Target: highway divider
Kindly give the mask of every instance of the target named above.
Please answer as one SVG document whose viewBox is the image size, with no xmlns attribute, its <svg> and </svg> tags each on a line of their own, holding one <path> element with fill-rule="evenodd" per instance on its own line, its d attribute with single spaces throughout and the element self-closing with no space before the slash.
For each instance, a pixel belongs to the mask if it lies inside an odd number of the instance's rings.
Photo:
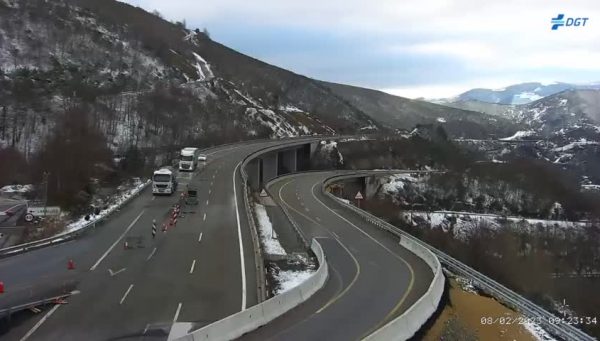
<svg viewBox="0 0 600 341">
<path fill-rule="evenodd" d="M 321 246 L 316 239 L 312 239 L 311 249 L 318 259 L 319 265 L 317 271 L 299 285 L 287 291 L 273 297 L 263 302 L 199 329 L 179 338 L 170 339 L 168 340 L 189 341 L 211 341 L 230 340 L 235 339 L 266 324 L 307 300 L 316 292 L 323 287 L 329 275 L 327 262 Z"/>
<path fill-rule="evenodd" d="M 355 212 L 368 222 L 399 237 L 403 246 L 411 245 L 429 250 L 449 271 L 460 276 L 471 279 L 475 286 L 507 305 L 520 312 L 525 316 L 538 324 L 546 331 L 564 340 L 578 340 L 591 341 L 595 339 L 577 328 L 566 320 L 558 317 L 532 302 L 524 297 L 474 269 L 448 255 L 442 251 L 414 237 L 395 226 L 369 213 L 341 200 L 325 190 L 326 185 L 347 178 L 375 175 L 377 172 L 357 171 L 350 174 L 337 175 L 327 179 L 322 187 L 323 193 L 345 208 Z M 398 320 L 398 324 L 393 324 L 401 316 L 366 338 L 370 340 L 400 340 L 401 330 L 410 326 Z M 423 297 L 414 304 L 426 305 L 426 303 L 420 302 Z M 434 278 L 432 286 L 437 285 Z M 403 171 L 403 173 L 413 173 L 410 171 Z M 397 333 L 392 332 L 397 329 Z M 387 328 L 391 330 L 382 330 Z M 425 308 L 421 307 L 416 310 Z"/>
</svg>

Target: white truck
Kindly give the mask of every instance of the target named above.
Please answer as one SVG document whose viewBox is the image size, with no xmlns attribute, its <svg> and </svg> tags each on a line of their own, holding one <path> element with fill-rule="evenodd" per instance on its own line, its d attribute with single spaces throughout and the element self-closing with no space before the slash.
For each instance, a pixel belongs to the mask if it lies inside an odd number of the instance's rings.
<svg viewBox="0 0 600 341">
<path fill-rule="evenodd" d="M 172 167 L 166 166 L 154 171 L 152 179 L 152 191 L 153 195 L 162 194 L 173 194 L 177 189 L 177 181 L 175 171 Z"/>
<path fill-rule="evenodd" d="M 191 147 L 187 147 L 182 149 L 180 153 L 179 170 L 182 171 L 194 171 L 198 164 L 198 158 L 200 154 L 200 149 Z"/>
</svg>

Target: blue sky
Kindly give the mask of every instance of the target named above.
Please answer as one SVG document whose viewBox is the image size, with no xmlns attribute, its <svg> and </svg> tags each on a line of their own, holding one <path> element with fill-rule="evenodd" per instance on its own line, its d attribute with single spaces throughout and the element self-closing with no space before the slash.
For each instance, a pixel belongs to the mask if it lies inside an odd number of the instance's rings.
<svg viewBox="0 0 600 341">
<path fill-rule="evenodd" d="M 168 20 L 185 20 L 189 28 L 207 28 L 213 39 L 248 55 L 310 77 L 378 89 L 408 97 L 449 97 L 475 87 L 498 88 L 523 81 L 560 81 L 582 83 L 600 81 L 600 23 L 600 3 L 595 0 L 506 0 L 502 1 L 434 0 L 409 1 L 391 0 L 366 1 L 362 0 L 306 0 L 302 1 L 264 0 L 245 1 L 241 0 L 125 0 L 150 11 L 157 10 Z M 562 27 L 555 31 L 550 30 L 550 21 L 558 12 L 569 16 L 590 18 L 585 27 Z"/>
</svg>

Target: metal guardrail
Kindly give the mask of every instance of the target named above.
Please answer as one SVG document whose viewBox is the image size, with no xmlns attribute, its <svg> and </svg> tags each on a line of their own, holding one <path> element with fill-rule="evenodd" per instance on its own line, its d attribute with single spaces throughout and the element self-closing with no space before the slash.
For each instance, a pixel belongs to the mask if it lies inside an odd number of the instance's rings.
<svg viewBox="0 0 600 341">
<path fill-rule="evenodd" d="M 368 222 L 382 229 L 392 233 L 402 238 L 406 238 L 431 250 L 449 270 L 459 275 L 472 279 L 475 285 L 491 295 L 516 309 L 537 324 L 541 325 L 544 330 L 556 336 L 568 341 L 575 340 L 581 340 L 590 341 L 595 339 L 553 314 L 503 285 L 430 245 L 401 230 L 397 227 L 367 212 L 352 205 L 341 201 L 331 193 L 324 192 L 336 202 L 342 206 L 356 213 Z M 347 178 L 364 176 L 366 172 L 358 173 L 355 175 L 338 175 L 327 179 L 324 183 L 327 184 Z"/>
<path fill-rule="evenodd" d="M 251 237 L 253 245 L 256 272 L 257 298 L 259 304 L 267 299 L 266 289 L 266 276 L 262 254 L 258 237 L 258 233 L 254 219 L 254 215 L 250 207 L 249 192 L 249 188 L 247 184 L 247 177 L 244 172 L 242 172 L 243 184 L 243 196 L 245 208 L 247 213 L 248 221 L 251 231 Z"/>
<path fill-rule="evenodd" d="M 137 192 L 129 197 L 102 217 L 89 223 L 74 231 L 60 233 L 54 236 L 26 243 L 24 243 L 1 249 L 0 250 L 0 258 L 11 256 L 30 251 L 44 247 L 53 245 L 68 241 L 76 238 L 91 228 L 95 228 L 97 225 L 101 224 L 115 212 L 117 212 L 134 198 L 138 196 L 142 191 L 146 189 L 151 182 L 147 181 Z"/>
</svg>

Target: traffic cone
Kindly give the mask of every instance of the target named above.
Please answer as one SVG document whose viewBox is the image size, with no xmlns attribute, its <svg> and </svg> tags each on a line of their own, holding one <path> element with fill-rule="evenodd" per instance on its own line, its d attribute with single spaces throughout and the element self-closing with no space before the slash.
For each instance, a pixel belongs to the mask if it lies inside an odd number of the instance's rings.
<svg viewBox="0 0 600 341">
<path fill-rule="evenodd" d="M 67 267 L 68 270 L 73 270 L 75 269 L 75 265 L 73 260 L 71 258 L 68 262 Z"/>
<path fill-rule="evenodd" d="M 4 293 L 4 284 L 1 280 L 0 283 L 0 294 Z"/>
</svg>

